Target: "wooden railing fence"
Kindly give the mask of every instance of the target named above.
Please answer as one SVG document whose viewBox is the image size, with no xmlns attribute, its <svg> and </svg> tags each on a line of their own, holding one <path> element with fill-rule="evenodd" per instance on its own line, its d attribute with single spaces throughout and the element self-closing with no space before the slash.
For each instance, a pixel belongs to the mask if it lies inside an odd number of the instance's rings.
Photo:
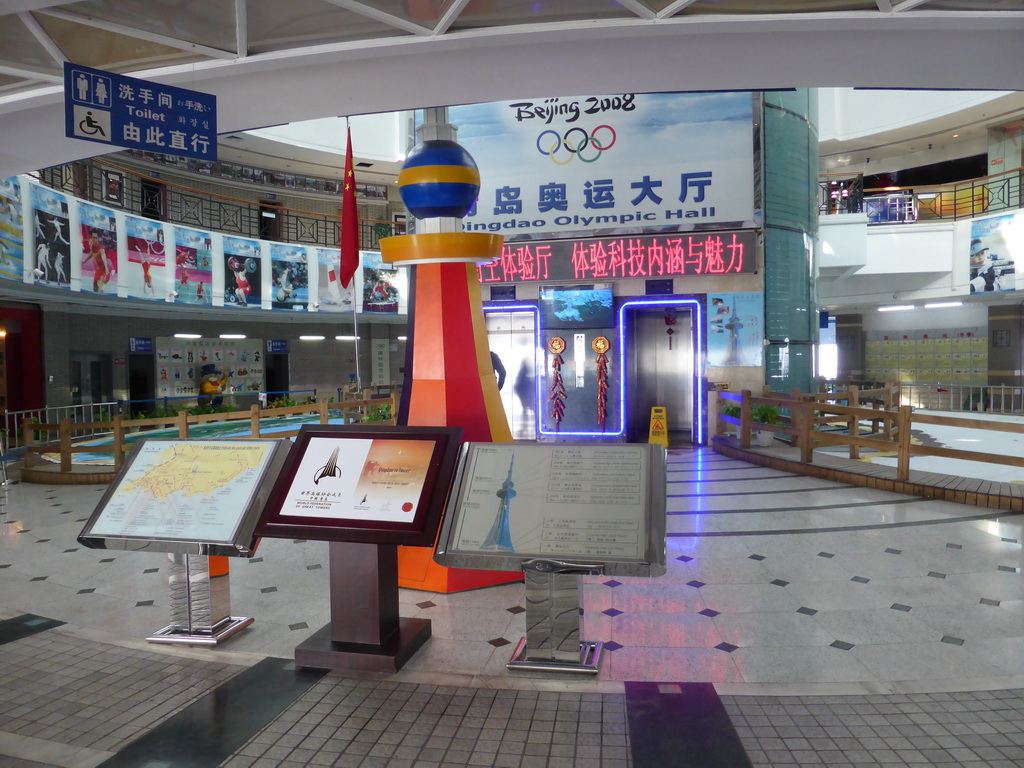
<svg viewBox="0 0 1024 768">
<path fill-rule="evenodd" d="M 392 418 L 377 424 L 394 424 L 397 411 L 396 396 L 381 398 L 329 402 L 325 399 L 313 404 L 265 409 L 254 404 L 248 411 L 193 415 L 182 409 L 176 416 L 139 419 L 125 419 L 119 414 L 108 421 L 96 422 L 74 422 L 70 419 L 62 419 L 57 425 L 26 421 L 23 425 L 24 465 L 33 468 L 40 460 L 40 454 L 60 452 L 60 472 L 72 472 L 72 456 L 76 453 L 112 453 L 115 470 L 121 468 L 126 453 L 132 446 L 126 442 L 126 435 L 146 430 L 177 429 L 177 438 L 186 439 L 192 426 L 218 422 L 249 422 L 249 428 L 246 434 L 231 436 L 244 438 L 261 437 L 261 419 L 314 414 L 318 414 L 320 424 L 328 424 L 331 412 L 340 412 L 343 425 L 358 423 L 369 408 L 390 405 Z M 75 445 L 73 441 L 77 433 L 86 432 L 93 438 L 97 431 L 110 432 L 114 438 L 111 445 Z M 292 430 L 274 431 L 266 434 L 275 438 L 294 437 L 300 431 L 296 428 Z M 58 436 L 57 441 L 36 442 L 37 433 L 46 434 L 54 430 Z"/>
<path fill-rule="evenodd" d="M 748 389 L 739 393 L 716 391 L 715 435 L 720 435 L 734 426 L 741 447 L 748 450 L 755 433 L 771 433 L 773 438 L 785 440 L 799 449 L 801 463 L 814 464 L 814 449 L 835 446 L 847 446 L 850 459 L 859 459 L 861 448 L 893 454 L 897 459 L 897 480 L 905 481 L 909 479 L 910 461 L 913 456 L 937 456 L 955 459 L 1024 467 L 1024 457 L 915 444 L 911 439 L 912 426 L 927 424 L 1024 435 L 1024 424 L 993 421 L 966 417 L 918 413 L 910 406 L 899 406 L 899 385 L 860 391 L 855 386 L 844 392 L 803 394 L 796 390 L 789 393 L 771 392 L 767 387 L 761 395 L 753 395 Z M 754 421 L 751 415 L 754 406 L 772 406 L 778 410 L 780 424 L 765 424 Z M 738 406 L 739 416 L 728 415 L 721 411 L 729 406 Z"/>
</svg>

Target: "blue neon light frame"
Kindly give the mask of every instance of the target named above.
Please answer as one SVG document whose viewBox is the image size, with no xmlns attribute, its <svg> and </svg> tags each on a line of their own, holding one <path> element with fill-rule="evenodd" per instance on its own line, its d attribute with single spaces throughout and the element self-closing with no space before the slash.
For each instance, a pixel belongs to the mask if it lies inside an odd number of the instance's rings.
<svg viewBox="0 0 1024 768">
<path fill-rule="evenodd" d="M 619 308 L 618 329 L 619 355 L 619 418 L 620 422 L 618 434 L 623 434 L 625 427 L 625 403 L 626 399 L 625 378 L 622 372 L 626 370 L 625 318 L 627 309 L 639 307 L 685 306 L 693 308 L 694 320 L 691 327 L 696 354 L 695 359 L 693 393 L 694 391 L 695 436 L 694 445 L 704 445 L 705 422 L 702 392 L 700 385 L 705 357 L 703 330 L 704 326 L 703 314 L 704 306 L 696 299 L 675 299 L 666 297 L 662 298 L 638 299 L 625 301 Z"/>
<path fill-rule="evenodd" d="M 545 430 L 541 413 L 543 385 L 545 378 L 539 370 L 535 376 L 537 384 L 537 406 L 536 413 L 538 434 L 546 436 L 587 437 L 620 437 L 625 431 L 625 402 L 626 398 L 625 377 L 621 372 L 626 370 L 625 318 L 627 310 L 636 307 L 652 307 L 681 306 L 693 308 L 694 321 L 691 327 L 696 354 L 694 379 L 695 445 L 704 445 L 705 433 L 703 400 L 700 384 L 705 354 L 703 331 L 704 325 L 703 317 L 704 309 L 702 302 L 692 298 L 683 299 L 657 298 L 626 300 L 618 309 L 619 374 L 618 378 L 619 402 L 618 427 L 617 431 L 570 432 Z M 535 355 L 543 352 L 541 345 L 540 310 L 535 304 L 496 304 L 482 307 L 485 312 L 531 311 L 535 316 Z"/>
<path fill-rule="evenodd" d="M 537 370 L 537 357 L 541 344 L 540 313 L 539 307 L 533 304 L 507 303 L 509 304 L 501 304 L 483 305 L 484 313 L 496 312 L 528 311 L 534 313 L 534 375 L 537 385 L 537 392 L 538 404 L 535 410 L 535 418 L 538 423 L 537 427 L 539 433 L 540 411 L 540 397 L 542 378 Z"/>
</svg>

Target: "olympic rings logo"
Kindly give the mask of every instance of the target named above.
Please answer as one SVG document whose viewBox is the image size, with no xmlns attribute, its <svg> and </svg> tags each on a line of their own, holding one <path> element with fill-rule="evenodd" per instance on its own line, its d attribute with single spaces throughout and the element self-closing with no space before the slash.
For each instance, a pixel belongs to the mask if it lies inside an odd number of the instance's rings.
<svg viewBox="0 0 1024 768">
<path fill-rule="evenodd" d="M 536 145 L 540 154 L 547 156 L 557 165 L 566 165 L 575 158 L 585 163 L 593 163 L 607 150 L 614 146 L 617 136 L 615 131 L 610 125 L 599 125 L 589 134 L 582 127 L 571 127 L 563 136 L 553 129 L 546 130 L 539 134 Z M 561 159 L 563 150 L 565 150 L 565 159 Z"/>
</svg>

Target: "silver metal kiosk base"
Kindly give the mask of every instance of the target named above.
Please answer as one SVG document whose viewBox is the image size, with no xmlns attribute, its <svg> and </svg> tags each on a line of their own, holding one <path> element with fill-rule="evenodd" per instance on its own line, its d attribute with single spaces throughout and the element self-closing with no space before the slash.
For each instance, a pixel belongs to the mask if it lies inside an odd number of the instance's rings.
<svg viewBox="0 0 1024 768">
<path fill-rule="evenodd" d="M 216 645 L 253 623 L 254 619 L 250 617 L 229 617 L 223 619 L 208 631 L 199 631 L 172 624 L 157 631 L 152 635 L 146 638 L 148 642 L 162 644 Z"/>
<path fill-rule="evenodd" d="M 603 646 L 602 642 L 580 641 L 579 646 L 579 660 L 570 660 L 539 658 L 529 658 L 529 650 L 527 646 L 527 637 L 522 637 L 512 657 L 506 666 L 510 670 L 521 670 L 580 673 L 581 674 L 597 674 L 599 670 L 599 664 Z"/>
</svg>

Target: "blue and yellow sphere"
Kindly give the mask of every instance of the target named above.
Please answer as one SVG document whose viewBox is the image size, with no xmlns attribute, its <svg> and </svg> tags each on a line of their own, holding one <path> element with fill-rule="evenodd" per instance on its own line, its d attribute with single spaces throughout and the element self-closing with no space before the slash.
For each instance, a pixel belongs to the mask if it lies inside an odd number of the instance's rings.
<svg viewBox="0 0 1024 768">
<path fill-rule="evenodd" d="M 480 181 L 479 171 L 471 155 L 456 142 L 447 140 L 427 140 L 415 146 L 408 156 L 399 174 L 398 181 L 400 194 L 405 205 L 417 219 L 444 217 L 462 218 L 469 212 L 479 193 Z"/>
</svg>

